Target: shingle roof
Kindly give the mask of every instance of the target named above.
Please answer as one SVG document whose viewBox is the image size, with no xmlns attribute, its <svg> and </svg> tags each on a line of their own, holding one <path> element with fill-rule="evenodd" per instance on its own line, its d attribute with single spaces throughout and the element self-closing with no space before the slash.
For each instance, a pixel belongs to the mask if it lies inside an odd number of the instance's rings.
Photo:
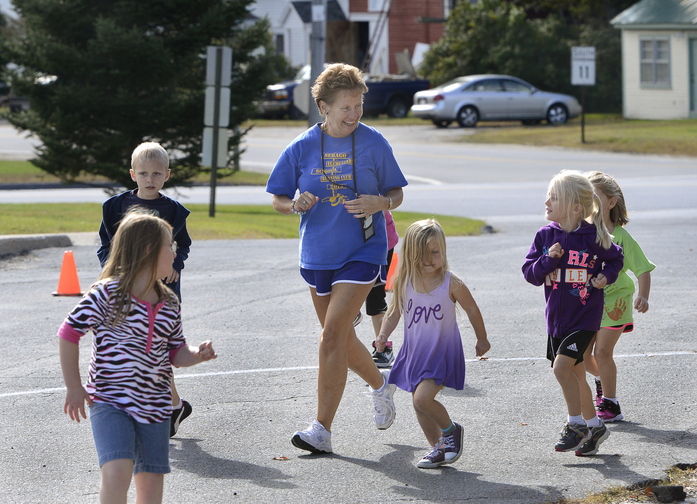
<svg viewBox="0 0 697 504">
<path fill-rule="evenodd" d="M 697 28 L 697 0 L 641 0 L 612 19 L 611 24 L 618 28 L 629 28 L 674 29 Z"/>
<path fill-rule="evenodd" d="M 326 4 L 326 21 L 348 21 L 340 6 L 336 0 L 329 0 Z M 298 14 L 304 23 L 312 23 L 312 1 L 293 1 L 292 4 Z"/>
</svg>

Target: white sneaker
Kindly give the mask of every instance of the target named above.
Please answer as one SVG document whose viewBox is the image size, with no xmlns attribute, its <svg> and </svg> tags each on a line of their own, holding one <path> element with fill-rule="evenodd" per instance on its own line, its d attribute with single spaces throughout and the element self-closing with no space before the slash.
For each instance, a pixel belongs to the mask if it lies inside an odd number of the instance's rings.
<svg viewBox="0 0 697 504">
<path fill-rule="evenodd" d="M 316 454 L 327 453 L 332 453 L 331 438 L 331 433 L 325 429 L 323 425 L 314 419 L 307 430 L 296 432 L 293 436 L 291 441 L 294 446 L 301 449 L 309 451 Z"/>
<path fill-rule="evenodd" d="M 397 386 L 393 384 L 388 384 L 389 371 L 384 369 L 381 373 L 384 380 L 384 385 L 381 389 L 377 390 L 371 388 L 370 394 L 373 401 L 373 418 L 378 429 L 383 430 L 388 429 L 393 423 L 396 415 L 396 411 L 392 396 Z"/>
</svg>

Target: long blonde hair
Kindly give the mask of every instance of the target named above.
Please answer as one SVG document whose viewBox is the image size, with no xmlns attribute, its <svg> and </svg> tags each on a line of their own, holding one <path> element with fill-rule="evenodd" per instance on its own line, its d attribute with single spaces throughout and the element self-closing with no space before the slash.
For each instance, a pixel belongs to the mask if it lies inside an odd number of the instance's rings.
<svg viewBox="0 0 697 504">
<path fill-rule="evenodd" d="M 612 198 L 616 198 L 616 202 L 614 207 L 610 209 L 609 214 L 610 221 L 616 226 L 624 227 L 629 222 L 629 218 L 627 209 L 622 190 L 616 181 L 612 176 L 599 171 L 586 172 L 586 175 L 595 188 L 601 191 L 608 199 Z"/>
<path fill-rule="evenodd" d="M 606 249 L 610 248 L 612 241 L 612 236 L 603 222 L 601 203 L 588 177 L 579 171 L 575 170 L 563 170 L 551 179 L 548 189 L 548 195 L 554 194 L 559 202 L 560 207 L 566 214 L 568 219 L 571 220 L 573 207 L 578 204 L 582 209 L 582 219 L 596 226 L 596 243 Z"/>
<path fill-rule="evenodd" d="M 171 235 L 172 229 L 171 225 L 162 219 L 151 214 L 138 207 L 132 207 L 121 220 L 111 243 L 109 258 L 99 277 L 98 283 L 105 283 L 118 278 L 120 280 L 116 289 L 110 296 L 111 311 L 106 323 L 113 326 L 122 322 L 130 311 L 132 290 L 137 277 L 144 269 L 149 272 L 148 285 L 153 287 L 159 298 L 164 298 L 175 306 L 178 302 L 176 295 L 157 278 L 158 262 L 161 248 Z"/>
<path fill-rule="evenodd" d="M 402 244 L 399 256 L 399 263 L 394 281 L 393 296 L 387 314 L 388 316 L 398 309 L 401 314 L 403 307 L 403 303 L 406 293 L 406 288 L 409 283 L 413 285 L 417 279 L 422 278 L 421 264 L 430 261 L 430 250 L 428 244 L 431 240 L 435 239 L 440 249 L 442 260 L 442 267 L 439 273 L 442 282 L 448 269 L 445 234 L 437 220 L 431 218 L 423 220 L 416 221 L 407 228 Z"/>
</svg>

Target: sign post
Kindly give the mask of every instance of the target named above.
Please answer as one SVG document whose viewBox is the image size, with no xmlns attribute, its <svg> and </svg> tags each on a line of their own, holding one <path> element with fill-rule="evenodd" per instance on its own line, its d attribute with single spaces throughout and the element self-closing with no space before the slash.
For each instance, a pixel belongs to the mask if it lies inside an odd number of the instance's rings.
<svg viewBox="0 0 697 504">
<path fill-rule="evenodd" d="M 311 126 L 322 120 L 312 98 L 311 93 L 311 88 L 319 74 L 324 70 L 324 66 L 326 50 L 325 44 L 326 32 L 326 0 L 312 0 L 312 14 L 311 53 L 311 75 L 308 88 L 302 91 L 307 93 L 309 99 L 308 116 L 308 125 Z"/>
<path fill-rule="evenodd" d="M 211 168 L 209 217 L 215 217 L 215 196 L 217 181 L 217 167 L 226 163 L 228 151 L 228 131 L 231 97 L 230 89 L 232 62 L 232 48 L 223 46 L 208 46 L 207 51 L 206 86 L 205 100 L 202 164 Z"/>
<path fill-rule="evenodd" d="M 596 56 L 595 51 L 595 47 L 572 47 L 571 52 L 571 84 L 581 86 L 581 103 L 582 107 L 581 122 L 581 135 L 582 143 L 585 143 L 585 86 L 591 86 L 595 85 L 595 62 Z"/>
</svg>

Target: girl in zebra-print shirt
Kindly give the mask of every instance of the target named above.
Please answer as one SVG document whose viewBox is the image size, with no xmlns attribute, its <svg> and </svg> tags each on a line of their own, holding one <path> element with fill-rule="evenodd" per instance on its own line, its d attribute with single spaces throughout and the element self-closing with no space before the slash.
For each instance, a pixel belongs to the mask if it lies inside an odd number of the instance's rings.
<svg viewBox="0 0 697 504">
<path fill-rule="evenodd" d="M 136 210 L 124 216 L 113 239 L 110 256 L 97 282 L 67 317 L 58 332 L 61 365 L 67 390 L 64 411 L 73 420 L 86 419 L 85 402 L 90 406 L 90 419 L 101 470 L 100 502 L 119 496 L 125 502 L 133 473 L 139 502 L 162 502 L 164 474 L 170 472 L 168 452 L 171 408 L 171 366 L 191 366 L 217 357 L 209 340 L 196 347 L 187 345 L 182 332 L 180 309 L 177 296 L 160 281 L 171 273 L 176 247 L 172 240 L 172 228 L 165 220 Z M 93 350 L 87 383 L 82 386 L 79 367 L 79 340 L 90 330 L 94 333 Z"/>
</svg>

